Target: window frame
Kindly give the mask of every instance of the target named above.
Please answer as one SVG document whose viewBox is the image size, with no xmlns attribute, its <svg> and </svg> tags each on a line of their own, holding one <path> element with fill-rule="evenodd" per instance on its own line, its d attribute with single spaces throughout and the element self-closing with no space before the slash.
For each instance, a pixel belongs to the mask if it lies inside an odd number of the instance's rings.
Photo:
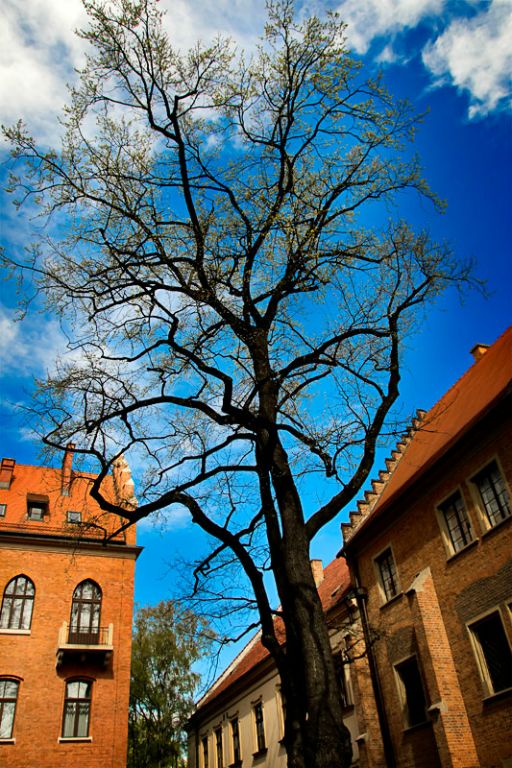
<svg viewBox="0 0 512 768">
<path fill-rule="evenodd" d="M 0 503 L 0 517 L 6 517 L 7 503 Z"/>
<path fill-rule="evenodd" d="M 252 703 L 254 742 L 256 748 L 253 756 L 264 754 L 267 750 L 265 720 L 263 701 L 261 699 Z M 261 714 L 261 719 L 258 715 L 259 711 Z"/>
<path fill-rule="evenodd" d="M 230 717 L 229 721 L 230 727 L 230 734 L 231 738 L 230 741 L 231 745 L 232 761 L 231 766 L 238 766 L 242 764 L 242 747 L 240 735 L 240 721 L 238 715 L 234 716 Z M 233 726 L 234 723 L 236 723 L 236 730 L 238 755 L 236 754 L 235 737 L 235 730 Z"/>
<path fill-rule="evenodd" d="M 22 679 L 17 677 L 6 675 L 2 675 L 0 678 L 0 688 L 3 683 L 11 683 L 16 685 L 16 694 L 14 697 L 5 695 L 5 692 L 0 692 L 0 734 L 2 730 L 2 723 L 4 715 L 5 706 L 9 704 L 14 704 L 10 731 L 9 735 L 0 736 L 0 743 L 4 742 L 11 743 L 15 741 L 14 736 L 14 729 L 19 696 L 20 686 Z"/>
<path fill-rule="evenodd" d="M 30 633 L 35 602 L 36 591 L 34 582 L 24 573 L 16 575 L 9 580 L 5 586 L 0 607 L 0 633 L 4 632 L 21 633 Z M 22 604 L 17 625 L 13 627 L 13 612 L 15 604 L 20 601 Z M 8 613 L 8 621 L 6 626 L 2 626 L 2 619 L 4 615 L 4 609 L 6 604 L 6 600 L 11 600 Z M 17 582 L 21 579 L 25 580 L 25 588 L 23 593 L 16 591 L 17 587 Z M 26 626 L 22 626 L 26 613 L 27 605 L 30 606 Z M 7 588 L 15 581 L 14 591 L 10 594 L 7 594 Z M 27 588 L 30 584 L 32 588 L 32 594 L 27 594 Z"/>
<path fill-rule="evenodd" d="M 441 532 L 443 542 L 448 556 L 451 557 L 457 555 L 473 545 L 478 539 L 468 505 L 461 486 L 457 486 L 448 494 L 441 499 L 436 505 L 435 510 Z M 462 536 L 471 536 L 466 543 L 457 549 L 450 528 L 447 518 L 446 511 L 443 507 L 446 507 L 451 500 L 457 496 L 461 499 L 466 518 L 465 522 L 468 526 L 468 531 L 464 532 L 461 527 Z"/>
<path fill-rule="evenodd" d="M 404 730 L 408 730 L 430 722 L 428 712 L 429 702 L 424 678 L 417 653 L 413 653 L 393 663 L 393 670 L 400 703 L 401 707 L 402 719 L 404 723 Z M 404 678 L 400 672 L 400 668 L 414 660 L 416 667 L 421 691 L 423 698 L 423 709 L 424 717 L 418 720 L 412 721 L 411 712 L 407 687 Z"/>
<path fill-rule="evenodd" d="M 209 755 L 208 734 L 206 734 L 201 737 L 201 764 L 202 768 L 209 768 Z"/>
<path fill-rule="evenodd" d="M 383 605 L 387 604 L 397 598 L 402 594 L 399 575 L 393 548 L 391 544 L 388 544 L 373 557 L 373 563 L 377 580 L 378 587 Z M 394 568 L 394 574 L 396 591 L 393 595 L 389 596 L 386 590 L 380 562 L 389 550 Z"/>
<path fill-rule="evenodd" d="M 480 521 L 481 526 L 484 533 L 491 531 L 503 524 L 508 520 L 512 518 L 512 493 L 502 466 L 498 456 L 494 455 L 481 465 L 477 471 L 473 472 L 469 478 L 468 483 Z M 508 514 L 496 523 L 492 523 L 478 483 L 478 477 L 494 464 L 503 483 L 504 489 L 508 502 Z"/>
<path fill-rule="evenodd" d="M 499 619 L 504 638 L 512 662 L 512 644 L 505 624 L 502 607 L 500 604 L 495 606 L 483 613 L 479 614 L 466 623 L 466 627 L 473 652 L 484 695 L 484 698 L 490 698 L 512 690 L 512 685 L 495 690 L 484 649 L 478 636 L 475 630 L 476 625 L 480 624 L 487 620 L 494 615 Z M 512 598 L 506 601 L 507 605 L 512 605 Z"/>
<path fill-rule="evenodd" d="M 67 678 L 65 681 L 64 698 L 62 720 L 60 741 L 77 741 L 84 740 L 91 741 L 91 718 L 92 710 L 93 688 L 94 679 L 81 676 L 77 677 Z M 79 730 L 80 722 L 82 715 L 78 706 L 73 716 L 73 735 L 66 735 L 67 706 L 70 702 L 75 704 L 79 704 L 84 701 L 88 703 L 86 719 L 86 735 L 77 735 L 76 731 Z M 88 685 L 89 697 L 72 697 L 68 695 L 68 687 L 75 683 L 83 683 Z"/>
<path fill-rule="evenodd" d="M 49 513 L 49 508 L 48 501 L 44 501 L 28 497 L 27 500 L 27 519 L 32 521 L 39 522 L 44 522 L 45 518 Z M 40 510 L 40 512 L 36 514 L 32 510 Z"/>
<path fill-rule="evenodd" d="M 83 642 L 88 644 L 99 641 L 103 595 L 102 589 L 96 581 L 92 579 L 85 579 L 78 583 L 73 592 L 72 597 L 69 627 L 69 636 L 74 638 L 73 642 Z M 98 591 L 99 597 L 88 598 L 83 596 L 83 587 L 90 584 Z M 87 615 L 87 611 L 90 617 L 83 627 L 82 617 Z M 98 607 L 97 614 L 94 609 L 96 605 Z M 81 592 L 77 595 L 78 589 Z"/>
<path fill-rule="evenodd" d="M 224 753 L 223 732 L 222 723 L 213 729 L 214 740 L 216 768 L 224 768 Z"/>
<path fill-rule="evenodd" d="M 68 525 L 80 525 L 82 522 L 82 515 L 81 511 L 75 510 L 67 510 L 66 515 L 66 521 Z M 78 520 L 72 520 L 70 516 L 72 515 L 78 515 Z"/>
</svg>

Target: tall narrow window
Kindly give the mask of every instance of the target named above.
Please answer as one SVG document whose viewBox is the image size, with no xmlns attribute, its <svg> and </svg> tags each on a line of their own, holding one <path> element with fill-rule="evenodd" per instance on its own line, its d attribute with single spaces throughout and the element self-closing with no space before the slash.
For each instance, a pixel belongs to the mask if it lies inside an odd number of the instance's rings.
<svg viewBox="0 0 512 768">
<path fill-rule="evenodd" d="M 97 644 L 99 640 L 101 605 L 101 601 L 102 595 L 99 586 L 94 582 L 89 579 L 80 583 L 75 589 L 73 594 L 70 625 L 69 640 L 70 643 L 84 644 Z"/>
<path fill-rule="evenodd" d="M 89 736 L 90 711 L 91 707 L 91 691 L 92 685 L 90 681 L 80 680 L 67 681 L 66 688 L 66 696 L 64 706 L 63 725 L 62 734 L 63 738 L 84 738 Z"/>
<path fill-rule="evenodd" d="M 349 707 L 352 703 L 347 683 L 346 672 L 346 665 L 341 652 L 334 657 L 334 662 L 340 689 L 340 696 L 341 704 L 343 708 Z"/>
<path fill-rule="evenodd" d="M 511 508 L 510 501 L 503 477 L 495 460 L 493 461 L 476 475 L 472 480 L 478 491 L 483 509 L 489 525 L 493 527 L 511 515 Z"/>
<path fill-rule="evenodd" d="M 204 736 L 201 741 L 202 745 L 202 768 L 208 768 L 209 763 L 208 758 L 208 740 L 207 736 Z"/>
<path fill-rule="evenodd" d="M 232 742 L 233 764 L 236 765 L 241 763 L 241 748 L 240 744 L 239 723 L 237 716 L 230 721 Z"/>
<path fill-rule="evenodd" d="M 30 630 L 35 592 L 34 583 L 24 575 L 20 575 L 13 578 L 7 585 L 4 591 L 0 616 L 0 629 Z"/>
<path fill-rule="evenodd" d="M 449 538 L 452 551 L 455 553 L 461 550 L 469 544 L 474 538 L 466 508 L 461 494 L 457 491 L 439 505 L 439 509 L 443 516 L 445 525 Z"/>
<path fill-rule="evenodd" d="M 375 560 L 378 570 L 380 583 L 385 596 L 386 601 L 388 601 L 398 594 L 399 590 L 396 568 L 391 548 L 388 548 L 378 556 Z"/>
<path fill-rule="evenodd" d="M 402 702 L 404 719 L 406 726 L 410 727 L 427 721 L 426 700 L 422 680 L 416 657 L 413 656 L 408 659 L 395 666 L 399 682 L 400 697 Z"/>
<path fill-rule="evenodd" d="M 0 739 L 11 739 L 13 735 L 14 722 L 17 700 L 19 685 L 18 681 L 10 679 L 0 678 Z"/>
<path fill-rule="evenodd" d="M 266 749 L 265 732 L 264 723 L 263 706 L 261 702 L 259 702 L 253 707 L 257 752 L 261 752 Z"/>
<path fill-rule="evenodd" d="M 222 731 L 222 727 L 215 730 L 216 757 L 216 768 L 223 768 L 223 754 Z"/>
<path fill-rule="evenodd" d="M 496 611 L 469 626 L 474 640 L 481 673 L 485 684 L 487 694 L 490 695 L 512 687 L 512 653 L 504 629 L 499 611 Z"/>
<path fill-rule="evenodd" d="M 0 517 L 4 517 L 6 513 L 7 504 L 0 504 Z"/>
</svg>

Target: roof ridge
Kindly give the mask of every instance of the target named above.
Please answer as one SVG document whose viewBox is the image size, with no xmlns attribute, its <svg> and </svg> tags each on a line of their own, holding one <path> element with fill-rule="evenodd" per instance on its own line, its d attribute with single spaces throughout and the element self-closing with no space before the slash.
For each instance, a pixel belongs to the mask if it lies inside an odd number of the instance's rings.
<svg viewBox="0 0 512 768">
<path fill-rule="evenodd" d="M 401 436 L 391 454 L 385 461 L 386 469 L 379 470 L 378 479 L 371 480 L 371 489 L 364 491 L 363 499 L 357 500 L 357 509 L 349 513 L 349 522 L 340 524 L 344 545 L 348 542 L 371 513 L 386 487 L 416 433 L 421 427 L 428 412 L 423 409 L 418 409 L 405 433 Z"/>
</svg>

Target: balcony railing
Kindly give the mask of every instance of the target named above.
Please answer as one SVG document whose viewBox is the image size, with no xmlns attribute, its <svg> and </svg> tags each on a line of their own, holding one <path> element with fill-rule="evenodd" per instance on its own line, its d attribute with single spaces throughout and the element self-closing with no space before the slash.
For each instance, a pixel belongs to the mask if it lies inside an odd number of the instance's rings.
<svg viewBox="0 0 512 768">
<path fill-rule="evenodd" d="M 66 659 L 94 661 L 94 659 L 106 666 L 113 652 L 113 624 L 90 631 L 80 631 L 64 622 L 59 629 L 57 656 L 57 667 L 61 666 Z"/>
<path fill-rule="evenodd" d="M 111 638 L 110 627 L 100 627 L 94 630 L 88 631 L 77 630 L 71 627 L 69 627 L 67 642 L 70 645 L 111 645 Z"/>
</svg>

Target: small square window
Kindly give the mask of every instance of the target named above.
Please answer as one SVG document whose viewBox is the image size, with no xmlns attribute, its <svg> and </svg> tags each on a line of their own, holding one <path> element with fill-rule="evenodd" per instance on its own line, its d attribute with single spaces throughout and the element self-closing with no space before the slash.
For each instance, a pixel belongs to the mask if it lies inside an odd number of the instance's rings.
<svg viewBox="0 0 512 768">
<path fill-rule="evenodd" d="M 450 549 L 452 553 L 459 552 L 475 539 L 464 501 L 461 492 L 457 491 L 440 504 L 438 508 L 440 510 L 445 530 L 448 536 Z"/>
<path fill-rule="evenodd" d="M 4 517 L 6 515 L 6 511 L 7 505 L 5 504 L 0 504 L 0 517 Z"/>
<path fill-rule="evenodd" d="M 511 515 L 511 508 L 509 495 L 502 475 L 496 461 L 493 460 L 471 480 L 475 486 L 479 495 L 479 499 L 489 527 L 494 527 Z"/>
<path fill-rule="evenodd" d="M 392 551 L 389 547 L 374 560 L 378 570 L 379 579 L 386 601 L 389 601 L 399 593 L 398 578 Z"/>
<path fill-rule="evenodd" d="M 487 696 L 507 689 L 512 688 L 512 653 L 502 622 L 500 612 L 496 611 L 468 626 L 470 630 L 479 665 L 480 672 L 483 680 Z"/>
<path fill-rule="evenodd" d="M 81 522 L 81 512 L 79 511 L 75 511 L 69 510 L 67 513 L 67 523 L 70 524 L 80 524 Z"/>
<path fill-rule="evenodd" d="M 41 501 L 33 501 L 29 500 L 27 508 L 28 514 L 28 518 L 32 520 L 41 521 L 43 520 L 48 511 L 48 503 Z"/>
<path fill-rule="evenodd" d="M 411 727 L 427 721 L 427 710 L 426 699 L 420 672 L 416 656 L 413 656 L 396 665 L 395 669 L 397 676 L 404 720 L 406 726 Z"/>
</svg>

